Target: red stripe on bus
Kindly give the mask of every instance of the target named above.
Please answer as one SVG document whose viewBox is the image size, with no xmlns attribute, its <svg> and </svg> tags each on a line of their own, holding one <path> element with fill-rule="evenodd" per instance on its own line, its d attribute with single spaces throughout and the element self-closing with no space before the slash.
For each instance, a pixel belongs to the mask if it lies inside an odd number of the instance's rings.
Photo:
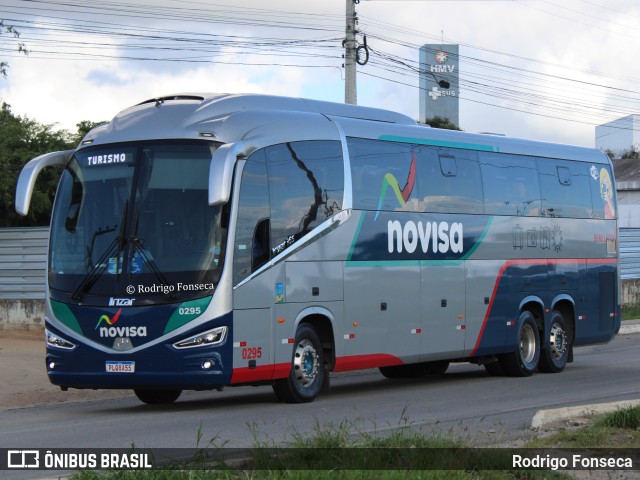
<svg viewBox="0 0 640 480">
<path fill-rule="evenodd" d="M 578 264 L 584 262 L 589 265 L 596 264 L 614 264 L 618 262 L 616 258 L 593 258 L 589 259 L 535 259 L 513 260 L 508 260 L 500 269 L 495 282 L 489 305 L 475 345 L 469 357 L 473 357 L 477 351 L 481 342 L 484 331 L 493 306 L 498 287 L 505 270 L 510 267 L 516 265 L 530 265 L 553 264 Z"/>
<path fill-rule="evenodd" d="M 336 360 L 334 372 L 338 372 L 388 366 L 401 365 L 405 363 L 399 358 L 389 354 L 368 354 L 366 355 L 359 355 L 339 357 Z"/>
</svg>

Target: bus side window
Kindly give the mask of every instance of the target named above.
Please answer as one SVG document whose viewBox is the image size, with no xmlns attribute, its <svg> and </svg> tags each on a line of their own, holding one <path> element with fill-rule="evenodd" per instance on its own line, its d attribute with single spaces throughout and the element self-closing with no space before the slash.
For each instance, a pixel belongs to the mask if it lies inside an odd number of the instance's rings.
<svg viewBox="0 0 640 480">
<path fill-rule="evenodd" d="M 270 258 L 269 252 L 270 252 L 270 218 L 266 218 L 259 221 L 254 231 L 252 250 L 252 272 L 255 271 L 267 262 Z"/>
<path fill-rule="evenodd" d="M 265 155 L 264 150 L 257 150 L 247 160 L 242 174 L 234 250 L 234 285 L 240 282 L 263 264 L 269 260 L 269 219 L 270 215 L 269 200 L 269 190 Z M 260 245 L 254 244 L 260 241 Z"/>
<path fill-rule="evenodd" d="M 485 152 L 480 152 L 479 156 L 481 165 L 482 179 L 485 201 L 485 214 L 502 215 L 529 216 L 541 216 L 541 197 L 537 166 L 535 159 L 529 157 Z"/>
<path fill-rule="evenodd" d="M 538 167 L 542 199 L 542 216 L 552 217 L 591 218 L 592 210 L 589 181 L 592 181 L 586 163 L 551 159 L 538 159 Z"/>
<path fill-rule="evenodd" d="M 417 177 L 418 181 L 419 210 L 427 212 L 456 213 L 484 213 L 484 204 L 480 171 L 476 152 L 462 150 L 445 147 L 419 147 L 418 152 Z"/>
<path fill-rule="evenodd" d="M 269 176 L 269 187 L 271 211 L 271 257 L 276 256 L 304 235 L 341 210 L 344 193 L 344 168 L 340 141 L 301 141 L 270 146 L 265 149 Z"/>
</svg>

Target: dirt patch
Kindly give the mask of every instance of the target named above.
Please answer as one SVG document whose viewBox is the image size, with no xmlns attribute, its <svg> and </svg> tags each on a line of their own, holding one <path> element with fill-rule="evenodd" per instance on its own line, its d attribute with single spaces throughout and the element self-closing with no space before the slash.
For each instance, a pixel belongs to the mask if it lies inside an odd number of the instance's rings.
<svg viewBox="0 0 640 480">
<path fill-rule="evenodd" d="M 74 389 L 64 392 L 49 382 L 45 367 L 45 350 L 44 333 L 40 331 L 5 331 L 0 331 L 0 362 L 2 385 L 0 392 L 0 410 L 47 404 L 102 399 L 108 399 L 133 395 L 131 390 L 78 390 Z"/>
</svg>

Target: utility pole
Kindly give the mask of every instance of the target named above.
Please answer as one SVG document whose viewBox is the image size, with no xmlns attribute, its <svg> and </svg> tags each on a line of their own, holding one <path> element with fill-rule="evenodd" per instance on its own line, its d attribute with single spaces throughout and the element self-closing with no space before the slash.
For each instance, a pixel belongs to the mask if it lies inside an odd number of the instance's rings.
<svg viewBox="0 0 640 480">
<path fill-rule="evenodd" d="M 345 71 L 345 104 L 357 104 L 356 68 L 356 17 L 355 6 L 360 0 L 346 0 L 346 35 L 344 43 L 345 51 L 344 63 Z"/>
</svg>

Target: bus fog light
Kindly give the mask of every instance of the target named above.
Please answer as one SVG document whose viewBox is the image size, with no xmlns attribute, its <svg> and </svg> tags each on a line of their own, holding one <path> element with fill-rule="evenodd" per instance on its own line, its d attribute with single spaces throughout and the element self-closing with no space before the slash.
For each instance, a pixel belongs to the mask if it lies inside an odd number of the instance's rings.
<svg viewBox="0 0 640 480">
<path fill-rule="evenodd" d="M 215 363 L 211 360 L 204 360 L 201 365 L 203 369 L 208 370 L 212 368 L 214 364 Z"/>
<path fill-rule="evenodd" d="M 221 344 L 225 341 L 227 333 L 227 326 L 222 326 L 185 339 L 175 343 L 173 345 L 176 349 L 190 348 L 202 346 L 213 346 Z"/>
<path fill-rule="evenodd" d="M 48 363 L 50 364 L 48 365 L 50 370 L 53 370 L 54 369 L 56 365 L 55 362 L 51 361 L 53 362 Z"/>
</svg>

